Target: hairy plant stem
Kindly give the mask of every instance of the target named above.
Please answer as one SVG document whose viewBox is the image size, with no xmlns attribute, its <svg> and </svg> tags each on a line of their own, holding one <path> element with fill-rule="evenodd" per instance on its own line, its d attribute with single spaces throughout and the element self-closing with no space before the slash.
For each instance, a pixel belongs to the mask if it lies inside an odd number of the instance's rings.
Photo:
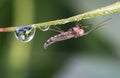
<svg viewBox="0 0 120 78">
<path fill-rule="evenodd" d="M 35 27 L 40 27 L 55 26 L 65 24 L 71 22 L 76 22 L 84 19 L 88 19 L 99 16 L 110 14 L 118 12 L 120 12 L 120 2 L 117 2 L 115 3 L 105 7 L 101 8 L 91 11 L 81 14 L 71 17 L 64 19 L 57 20 L 51 21 L 40 23 L 34 24 Z M 18 27 L 9 27 L 5 28 L 0 28 L 0 32 L 9 32 L 13 31 Z"/>
</svg>

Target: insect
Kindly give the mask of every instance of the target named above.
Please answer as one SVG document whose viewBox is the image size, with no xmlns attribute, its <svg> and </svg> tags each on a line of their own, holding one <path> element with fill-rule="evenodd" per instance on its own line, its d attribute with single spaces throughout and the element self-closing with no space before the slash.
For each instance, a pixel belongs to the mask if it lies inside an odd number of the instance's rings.
<svg viewBox="0 0 120 78">
<path fill-rule="evenodd" d="M 91 26 L 83 26 L 79 23 L 76 23 L 76 26 L 72 28 L 71 28 L 67 31 L 66 32 L 57 30 L 53 30 L 56 31 L 61 33 L 50 38 L 45 42 L 44 47 L 45 49 L 50 45 L 56 42 L 66 40 L 68 39 L 80 37 L 88 34 L 92 32 L 98 28 L 104 25 L 103 24 L 103 23 L 111 19 L 112 18 L 108 19 L 100 23 L 96 26 L 90 30 L 86 32 L 85 33 L 84 28 L 87 28 Z M 98 25 L 99 25 L 99 26 L 98 27 Z"/>
</svg>

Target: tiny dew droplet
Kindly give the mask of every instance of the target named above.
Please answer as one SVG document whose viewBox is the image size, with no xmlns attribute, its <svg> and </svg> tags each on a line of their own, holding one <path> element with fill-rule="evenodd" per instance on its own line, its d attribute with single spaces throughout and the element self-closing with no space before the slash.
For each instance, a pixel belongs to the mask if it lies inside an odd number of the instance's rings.
<svg viewBox="0 0 120 78">
<path fill-rule="evenodd" d="M 35 34 L 36 29 L 34 25 L 29 25 L 27 26 L 19 27 L 15 30 L 15 34 L 16 38 L 22 42 L 28 42 L 32 40 Z"/>
<path fill-rule="evenodd" d="M 40 30 L 45 31 L 49 30 L 50 26 L 40 26 L 40 28 L 39 26 Z"/>
</svg>

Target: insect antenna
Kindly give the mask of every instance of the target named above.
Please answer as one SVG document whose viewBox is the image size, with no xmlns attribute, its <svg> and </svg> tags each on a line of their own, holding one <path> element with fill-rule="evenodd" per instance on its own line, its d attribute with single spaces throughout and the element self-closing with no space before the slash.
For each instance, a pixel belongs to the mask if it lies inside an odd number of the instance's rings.
<svg viewBox="0 0 120 78">
<path fill-rule="evenodd" d="M 112 18 L 110 18 L 108 19 L 103 21 L 96 25 L 94 26 L 96 27 L 94 27 L 90 30 L 87 32 L 83 34 L 86 35 L 90 33 L 103 26 L 107 24 Z"/>
</svg>

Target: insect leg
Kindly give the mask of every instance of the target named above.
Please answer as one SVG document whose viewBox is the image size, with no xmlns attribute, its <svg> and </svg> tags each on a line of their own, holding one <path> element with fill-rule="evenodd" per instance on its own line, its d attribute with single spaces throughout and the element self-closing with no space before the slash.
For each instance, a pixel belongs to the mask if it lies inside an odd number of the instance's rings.
<svg viewBox="0 0 120 78">
<path fill-rule="evenodd" d="M 48 29 L 56 32 L 63 33 L 64 31 L 58 27 L 54 27 L 57 29 L 55 29 L 50 28 Z"/>
<path fill-rule="evenodd" d="M 62 29 L 56 26 L 53 28 L 55 28 L 60 31 L 64 32 Z"/>
<path fill-rule="evenodd" d="M 93 25 L 90 24 L 85 26 L 84 26 L 79 23 L 81 22 L 77 22 L 76 25 L 76 26 L 81 28 L 82 29 L 87 28 Z"/>
</svg>

